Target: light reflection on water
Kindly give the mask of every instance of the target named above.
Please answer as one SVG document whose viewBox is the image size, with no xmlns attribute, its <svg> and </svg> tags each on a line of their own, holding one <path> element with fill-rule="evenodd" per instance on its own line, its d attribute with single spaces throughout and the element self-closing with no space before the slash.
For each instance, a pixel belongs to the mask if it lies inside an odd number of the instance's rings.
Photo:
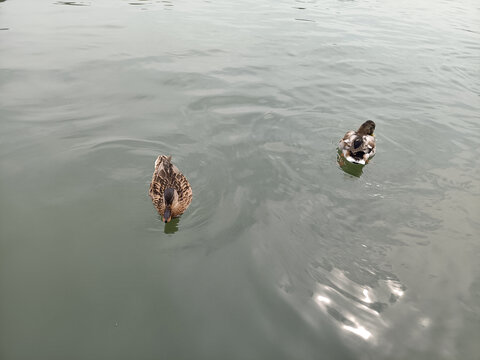
<svg viewBox="0 0 480 360">
<path fill-rule="evenodd" d="M 337 321 L 340 328 L 352 333 L 364 339 L 379 343 L 386 327 L 392 326 L 381 317 L 381 313 L 387 310 L 388 306 L 393 306 L 404 294 L 402 287 L 398 282 L 390 280 L 382 281 L 377 288 L 365 288 L 348 279 L 343 273 L 338 270 L 333 270 L 330 275 L 330 280 L 338 285 L 332 287 L 326 286 L 313 296 L 322 311 Z M 351 305 L 356 303 L 356 312 L 351 312 Z M 363 298 L 359 297 L 355 297 L 355 293 L 362 294 Z M 379 297 L 385 302 L 380 303 Z M 342 304 L 347 305 L 342 310 Z M 334 301 L 335 298 L 339 299 L 338 302 Z M 349 301 L 345 302 L 345 296 Z"/>
</svg>

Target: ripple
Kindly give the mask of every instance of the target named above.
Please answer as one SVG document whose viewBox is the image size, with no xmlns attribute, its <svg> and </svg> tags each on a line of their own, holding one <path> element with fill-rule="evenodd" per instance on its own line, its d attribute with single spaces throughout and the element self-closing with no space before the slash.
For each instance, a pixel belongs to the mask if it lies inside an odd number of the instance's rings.
<svg viewBox="0 0 480 360">
<path fill-rule="evenodd" d="M 78 6 L 90 6 L 91 4 L 90 2 L 74 1 L 58 1 L 54 4 L 61 5 Z"/>
</svg>

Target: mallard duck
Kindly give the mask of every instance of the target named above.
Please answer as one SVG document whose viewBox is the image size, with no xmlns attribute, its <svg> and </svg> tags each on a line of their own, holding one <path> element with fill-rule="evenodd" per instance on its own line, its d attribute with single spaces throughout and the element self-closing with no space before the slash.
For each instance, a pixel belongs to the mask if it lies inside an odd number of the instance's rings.
<svg viewBox="0 0 480 360">
<path fill-rule="evenodd" d="M 361 125 L 357 131 L 348 131 L 339 143 L 339 148 L 346 160 L 352 163 L 365 165 L 375 154 L 376 150 L 375 138 L 374 136 L 375 124 L 372 120 L 368 120 Z"/>
<path fill-rule="evenodd" d="M 185 212 L 192 200 L 192 190 L 188 181 L 175 165 L 171 164 L 171 156 L 159 155 L 155 163 L 155 168 L 149 190 L 149 194 L 152 199 L 154 205 L 162 217 L 162 219 L 166 224 L 174 217 L 178 216 Z"/>
</svg>

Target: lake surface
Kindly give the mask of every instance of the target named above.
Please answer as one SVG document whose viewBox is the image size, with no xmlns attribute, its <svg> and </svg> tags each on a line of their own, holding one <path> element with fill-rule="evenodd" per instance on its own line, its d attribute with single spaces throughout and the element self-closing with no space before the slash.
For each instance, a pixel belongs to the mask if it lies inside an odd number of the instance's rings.
<svg viewBox="0 0 480 360">
<path fill-rule="evenodd" d="M 0 359 L 112 359 L 480 359 L 480 350 L 480 46 L 480 5 L 477 0 L 441 1 L 331 1 L 195 1 L 191 0 L 9 1 L 0 2 Z M 169 153 L 193 186 L 193 202 L 184 216 L 164 226 L 147 193 L 156 155 Z M 367 166 L 351 175 L 337 164 L 336 144 L 347 130 L 355 129 L 368 118 L 376 121 L 377 155 Z"/>
</svg>

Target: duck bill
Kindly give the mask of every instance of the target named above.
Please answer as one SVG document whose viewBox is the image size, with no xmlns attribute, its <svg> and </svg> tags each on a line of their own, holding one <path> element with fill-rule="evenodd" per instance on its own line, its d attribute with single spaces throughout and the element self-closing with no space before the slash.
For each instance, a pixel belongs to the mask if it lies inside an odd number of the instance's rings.
<svg viewBox="0 0 480 360">
<path fill-rule="evenodd" d="M 172 217 L 171 210 L 170 208 L 166 208 L 164 212 L 163 219 L 164 222 L 167 223 L 171 220 Z"/>
</svg>

